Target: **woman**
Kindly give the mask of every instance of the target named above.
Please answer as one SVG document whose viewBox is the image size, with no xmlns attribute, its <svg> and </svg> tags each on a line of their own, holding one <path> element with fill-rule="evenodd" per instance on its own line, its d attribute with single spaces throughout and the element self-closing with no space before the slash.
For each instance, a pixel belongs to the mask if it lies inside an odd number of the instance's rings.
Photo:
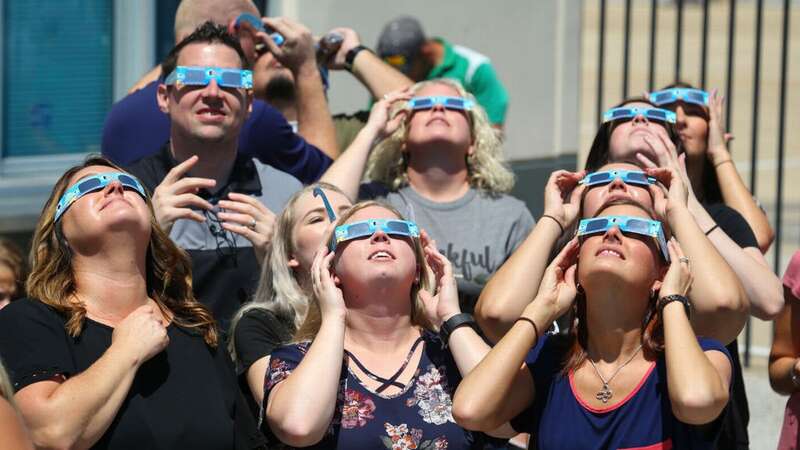
<svg viewBox="0 0 800 450">
<path fill-rule="evenodd" d="M 246 408 L 238 408 L 240 396 L 226 351 L 218 347 L 218 335 L 212 315 L 192 296 L 189 260 L 156 225 L 151 203 L 139 181 L 104 159 L 93 158 L 68 170 L 57 182 L 44 208 L 32 242 L 32 269 L 27 283 L 29 299 L 17 301 L 0 311 L 0 349 L 12 373 L 17 402 L 37 446 L 65 448 L 231 448 L 244 442 L 256 430 Z"/>
<path fill-rule="evenodd" d="M 767 217 L 743 182 L 727 146 L 728 137 L 725 133 L 722 117 L 724 98 L 715 90 L 709 93 L 696 89 L 685 83 L 678 83 L 650 94 L 650 98 L 657 106 L 676 112 L 676 125 L 686 157 L 687 172 L 694 192 L 701 203 L 706 204 L 723 203 L 740 213 L 753 231 L 762 253 L 766 253 L 774 238 L 774 234 Z"/>
<path fill-rule="evenodd" d="M 451 396 L 462 374 L 468 372 L 489 349 L 477 334 L 468 315 L 460 314 L 455 283 L 450 264 L 436 249 L 435 243 L 420 235 L 415 224 L 403 220 L 395 209 L 375 202 L 363 202 L 354 206 L 337 220 L 333 253 L 323 243 L 310 270 L 314 295 L 305 319 L 295 336 L 296 343 L 278 349 L 272 353 L 266 381 L 265 408 L 269 429 L 282 442 L 292 447 L 337 448 L 395 448 L 462 449 L 471 447 L 472 435 L 455 424 L 451 412 Z M 430 294 L 434 274 L 438 288 L 434 294 Z M 443 329 L 441 338 L 432 332 L 434 327 Z M 501 435 L 509 430 L 494 430 Z"/>
<path fill-rule="evenodd" d="M 652 230 L 663 231 L 652 210 L 632 201 L 612 202 L 600 206 L 595 217 L 582 221 L 577 237 L 566 246 L 547 268 L 536 296 L 510 330 L 474 370 L 465 377 L 454 398 L 454 416 L 465 428 L 476 430 L 490 429 L 509 419 L 516 430 L 531 432 L 537 449 L 586 448 L 608 449 L 631 448 L 711 448 L 715 430 L 704 427 L 719 415 L 727 403 L 731 369 L 730 357 L 722 344 L 712 339 L 696 337 L 689 321 L 691 307 L 686 297 L 692 278 L 687 260 L 676 240 L 653 239 L 636 231 L 643 222 Z M 543 333 L 552 321 L 572 308 L 576 318 L 567 336 L 548 336 Z M 516 280 L 517 284 L 527 283 L 527 277 Z"/>
<path fill-rule="evenodd" d="M 800 324 L 800 307 L 798 303 L 800 296 L 800 251 L 796 251 L 785 272 L 783 281 L 785 290 L 786 305 L 784 310 L 775 322 L 774 335 L 769 364 L 769 379 L 773 390 L 780 394 L 790 395 L 786 407 L 784 421 L 778 447 L 781 450 L 795 450 L 800 448 L 800 393 L 800 334 L 796 332 Z"/>
<path fill-rule="evenodd" d="M 14 392 L 9 381 L 8 375 L 1 361 L 0 362 L 0 436 L 4 436 L 0 442 L 0 450 L 33 450 L 33 446 L 22 419 L 16 409 L 13 398 Z"/>
<path fill-rule="evenodd" d="M 579 218 L 592 217 L 604 203 L 618 201 L 634 201 L 656 210 L 673 234 L 685 244 L 687 256 L 693 261 L 694 284 L 690 296 L 694 306 L 693 324 L 701 334 L 728 343 L 738 335 L 746 319 L 746 312 L 741 308 L 724 306 L 741 302 L 742 290 L 735 275 L 694 221 L 684 201 L 673 201 L 667 210 L 667 199 L 686 198 L 686 186 L 673 169 L 649 169 L 643 173 L 638 166 L 628 163 L 609 163 L 599 167 L 598 171 L 590 174 L 584 171 L 576 173 L 561 170 L 553 172 L 545 187 L 544 213 L 531 234 L 487 285 L 476 309 L 476 318 L 487 335 L 496 342 L 508 331 L 530 300 L 536 295 L 539 282 L 558 241 L 571 238 Z M 665 192 L 655 184 L 656 178 L 669 189 Z M 515 281 L 526 276 L 531 282 L 521 285 Z M 604 180 L 597 176 L 607 174 Z"/>
<path fill-rule="evenodd" d="M 323 241 L 325 231 L 332 222 L 323 199 L 317 197 L 318 188 L 334 212 L 340 214 L 353 204 L 338 188 L 328 184 L 320 183 L 306 187 L 293 195 L 277 220 L 267 259 L 269 263 L 263 266 L 257 290 L 252 301 L 244 306 L 234 317 L 231 327 L 229 349 L 237 366 L 237 372 L 245 378 L 243 385 L 254 401 L 250 404 L 257 412 L 262 401 L 264 381 L 270 354 L 277 347 L 288 343 L 305 318 L 311 292 L 310 269 L 316 252 Z"/>
<path fill-rule="evenodd" d="M 513 173 L 504 165 L 501 143 L 496 130 L 489 123 L 485 112 L 460 84 L 452 80 L 438 79 L 417 83 L 410 90 L 388 95 L 374 105 L 368 122 L 346 152 L 335 161 L 322 180 L 340 187 L 349 197 L 363 199 L 383 199 L 416 222 L 440 244 L 439 250 L 454 264 L 463 309 L 471 312 L 483 286 L 523 240 L 533 226 L 533 218 L 524 203 L 508 194 L 514 184 Z M 364 172 L 370 183 L 360 184 Z"/>
<path fill-rule="evenodd" d="M 10 241 L 4 239 L 0 239 L 0 310 L 11 302 L 25 296 L 24 286 L 26 275 L 26 266 L 24 258 L 18 247 Z"/>
</svg>

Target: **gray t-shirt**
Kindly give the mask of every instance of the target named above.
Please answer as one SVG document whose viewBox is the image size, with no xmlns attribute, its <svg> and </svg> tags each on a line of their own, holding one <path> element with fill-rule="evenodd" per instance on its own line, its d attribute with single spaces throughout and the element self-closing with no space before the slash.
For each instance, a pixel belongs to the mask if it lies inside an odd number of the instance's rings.
<svg viewBox="0 0 800 450">
<path fill-rule="evenodd" d="M 515 197 L 503 194 L 492 194 L 472 188 L 460 199 L 444 203 L 433 202 L 421 196 L 408 185 L 396 191 L 390 191 L 383 183 L 374 182 L 361 185 L 359 199 L 376 199 L 385 201 L 396 208 L 408 219 L 414 221 L 436 241 L 441 253 L 451 261 L 458 286 L 462 309 L 466 312 L 471 312 L 483 287 L 491 276 L 527 236 L 534 225 L 534 219 L 524 203 Z"/>
</svg>

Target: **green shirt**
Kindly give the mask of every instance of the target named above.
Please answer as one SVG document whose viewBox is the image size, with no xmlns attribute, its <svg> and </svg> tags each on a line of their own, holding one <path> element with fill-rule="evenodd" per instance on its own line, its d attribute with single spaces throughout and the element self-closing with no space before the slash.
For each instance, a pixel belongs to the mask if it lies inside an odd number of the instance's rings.
<svg viewBox="0 0 800 450">
<path fill-rule="evenodd" d="M 444 56 L 442 62 L 429 72 L 427 79 L 442 78 L 448 78 L 457 80 L 472 94 L 486 111 L 490 120 L 494 124 L 500 124 L 504 123 L 508 102 L 508 93 L 498 78 L 488 57 L 468 48 L 451 44 L 443 39 L 436 38 L 444 47 Z"/>
</svg>

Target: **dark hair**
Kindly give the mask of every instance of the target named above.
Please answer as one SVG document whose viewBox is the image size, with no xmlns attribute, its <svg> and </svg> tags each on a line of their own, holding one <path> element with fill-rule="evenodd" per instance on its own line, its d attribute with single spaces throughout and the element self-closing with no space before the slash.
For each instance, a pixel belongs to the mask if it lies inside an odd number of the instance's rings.
<svg viewBox="0 0 800 450">
<path fill-rule="evenodd" d="M 173 71 L 177 65 L 178 56 L 183 48 L 192 43 L 221 43 L 235 50 L 240 58 L 242 69 L 249 69 L 249 63 L 241 46 L 238 40 L 227 32 L 226 28 L 211 21 L 207 21 L 195 29 L 192 33 L 177 44 L 172 49 L 162 63 L 162 79 L 169 75 Z"/>
<path fill-rule="evenodd" d="M 720 184 L 715 169 L 707 159 L 703 158 L 702 188 L 701 199 L 704 203 L 722 203 L 722 198 Z M 676 82 L 663 88 L 663 89 L 678 88 L 696 89 L 696 87 L 688 83 L 681 81 Z M 696 114 L 690 114 L 704 119 L 708 125 L 709 119 L 708 114 L 704 115 Z M 709 151 L 706 144 L 706 152 Z M 677 102 L 683 106 L 682 102 Z"/>
<path fill-rule="evenodd" d="M 49 305 L 58 311 L 67 319 L 66 328 L 71 337 L 79 337 L 86 315 L 85 304 L 73 301 L 76 288 L 76 282 L 69 245 L 60 231 L 61 222 L 55 223 L 54 219 L 57 203 L 68 187 L 73 176 L 84 168 L 92 166 L 104 166 L 123 171 L 120 167 L 102 157 L 90 156 L 82 163 L 68 169 L 56 182 L 50 195 L 43 208 L 34 233 L 30 252 L 31 270 L 26 283 L 27 293 L 30 297 Z M 186 252 L 177 247 L 158 225 L 150 197 L 146 196 L 145 201 L 149 210 L 151 229 L 146 257 L 146 283 L 147 293 L 155 302 L 160 310 L 167 315 L 171 315 L 175 324 L 195 332 L 210 346 L 217 347 L 218 335 L 215 321 L 207 308 L 195 299 L 192 288 L 191 262 Z"/>
<path fill-rule="evenodd" d="M 584 168 L 590 172 L 595 171 L 602 166 L 609 163 L 609 144 L 612 133 L 617 124 L 614 120 L 600 124 L 590 149 Z M 675 145 L 679 154 L 683 152 L 682 144 L 678 133 L 674 125 L 670 123 L 665 123 L 664 126 L 670 139 Z M 646 103 L 654 107 L 656 107 L 650 100 L 642 97 L 631 97 L 613 107 L 620 107 L 630 103 Z"/>
<path fill-rule="evenodd" d="M 12 301 L 25 297 L 25 280 L 27 276 L 27 264 L 22 252 L 12 241 L 4 239 L 0 239 L 0 265 L 6 265 L 12 273 L 14 280 L 15 290 L 11 297 Z"/>
</svg>

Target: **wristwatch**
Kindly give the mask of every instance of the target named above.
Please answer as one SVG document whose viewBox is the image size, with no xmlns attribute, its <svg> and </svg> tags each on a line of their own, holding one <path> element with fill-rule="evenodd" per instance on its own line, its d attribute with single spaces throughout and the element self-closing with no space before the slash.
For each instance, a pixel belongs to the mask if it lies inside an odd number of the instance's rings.
<svg viewBox="0 0 800 450">
<path fill-rule="evenodd" d="M 441 339 L 444 346 L 448 346 L 449 338 L 453 331 L 463 326 L 471 326 L 474 330 L 477 326 L 476 322 L 471 314 L 465 313 L 460 313 L 453 316 L 447 320 L 441 325 L 439 333 Z"/>
<path fill-rule="evenodd" d="M 352 71 L 353 65 L 356 57 L 362 50 L 371 51 L 369 48 L 363 45 L 358 45 L 348 51 L 345 55 L 345 59 L 344 66 L 347 71 Z"/>
<path fill-rule="evenodd" d="M 682 295 L 670 295 L 662 297 L 658 300 L 657 307 L 660 314 L 666 305 L 673 302 L 677 301 L 682 303 L 686 312 L 687 318 L 691 318 L 691 303 L 688 298 Z"/>
</svg>

